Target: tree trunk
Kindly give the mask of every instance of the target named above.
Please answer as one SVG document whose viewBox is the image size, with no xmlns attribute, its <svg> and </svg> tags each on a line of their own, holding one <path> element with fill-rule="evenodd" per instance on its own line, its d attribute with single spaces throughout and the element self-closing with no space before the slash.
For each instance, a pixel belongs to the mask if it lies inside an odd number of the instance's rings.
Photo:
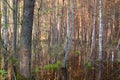
<svg viewBox="0 0 120 80">
<path fill-rule="evenodd" d="M 72 41 L 74 34 L 74 14 L 75 10 L 76 0 L 74 0 L 74 4 L 72 8 L 72 27 L 70 31 L 70 0 L 68 0 L 68 6 L 67 19 L 67 39 L 66 37 L 67 41 L 66 39 L 65 52 L 64 65 L 64 66 L 66 70 L 64 77 L 65 80 L 68 80 L 68 76 L 66 75 L 68 75 L 67 68 L 67 63 L 69 54 L 71 49 Z"/>
<path fill-rule="evenodd" d="M 91 54 L 92 54 L 94 48 L 95 50 L 95 40 L 96 36 L 95 38 L 96 30 L 96 16 L 97 18 L 96 14 L 97 2 L 97 0 L 95 0 L 94 7 L 94 19 L 93 26 L 92 37 L 91 50 Z M 91 55 L 90 55 L 90 56 L 91 56 Z"/>
<path fill-rule="evenodd" d="M 1 54 L 2 47 L 2 43 L 1 32 L 1 21 L 2 15 L 0 14 L 0 52 Z M 1 0 L 0 2 L 0 12 L 1 14 Z"/>
<path fill-rule="evenodd" d="M 65 43 L 65 54 L 64 63 L 64 67 L 66 67 L 66 62 L 68 58 L 69 50 L 68 46 L 69 48 L 68 43 L 68 41 L 70 37 L 70 0 L 68 0 L 68 4 L 67 8 L 68 6 L 67 11 L 67 33 Z"/>
<path fill-rule="evenodd" d="M 92 57 L 92 59 L 95 63 L 95 57 L 96 53 L 92 51 L 95 51 L 95 47 L 96 39 L 96 24 L 97 18 L 96 20 L 97 16 L 96 11 L 97 13 L 96 9 L 97 11 L 96 7 L 97 9 L 97 0 L 94 0 L 94 18 L 93 27 L 92 36 L 91 49 L 90 56 L 88 57 Z M 95 70 L 92 71 L 92 75 L 91 79 L 93 80 L 95 77 Z M 95 67 L 95 64 L 93 64 L 93 67 Z"/>
<path fill-rule="evenodd" d="M 14 9 L 13 14 L 13 18 L 14 26 L 13 39 L 13 51 L 16 52 L 17 44 L 17 21 L 18 23 L 17 18 L 18 5 L 18 0 L 13 0 L 13 11 Z"/>
<path fill-rule="evenodd" d="M 101 67 L 102 62 L 101 64 L 102 58 L 102 34 L 103 30 L 102 19 L 102 0 L 99 0 L 99 18 L 100 18 L 99 22 L 100 20 L 99 25 L 99 66 L 98 71 L 99 69 L 98 76 L 98 80 L 102 80 L 102 65 Z"/>
<path fill-rule="evenodd" d="M 7 59 L 6 61 L 7 57 L 7 53 L 8 39 L 8 23 L 7 10 L 7 3 L 5 2 L 8 2 L 3 0 L 3 7 L 4 11 L 3 9 L 4 16 L 3 14 L 4 18 L 4 69 L 7 70 Z"/>
<path fill-rule="evenodd" d="M 21 36 L 21 46 L 20 61 L 20 73 L 23 77 L 28 78 L 30 78 L 30 71 L 31 73 L 30 69 L 31 63 L 30 64 L 31 60 L 31 45 L 32 41 L 31 43 L 32 39 L 32 32 L 33 20 L 34 10 L 34 6 L 35 0 L 24 0 L 24 4 L 23 19 L 22 33 Z"/>
</svg>

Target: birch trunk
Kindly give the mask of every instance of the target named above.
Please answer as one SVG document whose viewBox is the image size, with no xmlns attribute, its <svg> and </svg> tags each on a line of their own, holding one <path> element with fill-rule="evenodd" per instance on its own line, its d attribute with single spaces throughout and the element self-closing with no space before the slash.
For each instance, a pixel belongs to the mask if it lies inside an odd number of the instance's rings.
<svg viewBox="0 0 120 80">
<path fill-rule="evenodd" d="M 102 34 L 103 30 L 102 19 L 102 0 L 99 0 L 99 22 L 100 20 L 99 25 L 99 66 L 98 71 L 99 69 L 98 76 L 98 80 L 102 80 L 102 65 L 101 67 L 102 62 L 101 64 L 102 58 Z"/>
</svg>

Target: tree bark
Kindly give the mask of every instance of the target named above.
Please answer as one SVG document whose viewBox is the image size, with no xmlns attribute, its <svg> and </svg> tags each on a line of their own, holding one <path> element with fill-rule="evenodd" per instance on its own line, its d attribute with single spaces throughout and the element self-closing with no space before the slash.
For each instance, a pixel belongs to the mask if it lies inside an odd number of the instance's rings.
<svg viewBox="0 0 120 80">
<path fill-rule="evenodd" d="M 23 19 L 22 33 L 21 36 L 21 46 L 20 61 L 20 73 L 23 77 L 28 78 L 30 78 L 30 71 L 31 73 L 30 69 L 31 63 L 30 64 L 31 60 L 31 50 L 32 36 L 32 32 L 33 20 L 34 10 L 34 6 L 35 0 L 24 0 L 24 4 Z"/>
<path fill-rule="evenodd" d="M 98 80 L 102 80 L 102 65 L 101 67 L 102 62 L 101 64 L 102 58 L 102 34 L 103 30 L 102 19 L 102 0 L 99 0 L 99 18 L 100 18 L 99 22 L 100 20 L 99 25 L 99 66 L 98 71 L 99 69 L 98 76 Z"/>
<path fill-rule="evenodd" d="M 64 67 L 66 70 L 64 77 L 65 75 L 64 79 L 67 80 L 68 80 L 68 76 L 66 75 L 68 75 L 67 68 L 67 63 L 69 54 L 71 49 L 72 41 L 74 34 L 74 16 L 75 10 L 76 0 L 74 0 L 74 3 L 72 9 L 72 27 L 70 31 L 70 0 L 68 0 L 68 6 L 67 19 L 67 39 L 66 37 L 67 41 L 66 39 L 65 52 L 64 65 Z"/>
<path fill-rule="evenodd" d="M 13 14 L 13 18 L 14 26 L 13 39 L 13 51 L 16 52 L 17 44 L 17 21 L 18 23 L 17 17 L 18 5 L 18 0 L 13 0 L 13 11 L 14 9 Z"/>
<path fill-rule="evenodd" d="M 2 15 L 0 14 L 0 52 L 1 54 L 2 47 L 2 43 L 1 32 L 1 21 Z M 0 12 L 1 14 L 1 0 L 0 2 Z"/>
<path fill-rule="evenodd" d="M 5 1 L 3 0 L 3 10 L 4 16 L 3 14 L 4 20 L 4 69 L 7 70 L 7 53 L 8 39 L 8 20 L 7 11 L 8 13 L 7 8 L 7 2 L 6 4 L 7 0 Z"/>
</svg>

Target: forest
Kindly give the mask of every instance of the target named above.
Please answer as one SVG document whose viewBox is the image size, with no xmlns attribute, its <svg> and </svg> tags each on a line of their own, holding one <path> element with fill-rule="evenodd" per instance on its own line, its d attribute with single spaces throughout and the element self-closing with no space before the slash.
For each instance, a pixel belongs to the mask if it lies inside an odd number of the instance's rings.
<svg viewBox="0 0 120 80">
<path fill-rule="evenodd" d="M 0 80 L 120 80 L 120 0 L 0 0 Z"/>
</svg>

